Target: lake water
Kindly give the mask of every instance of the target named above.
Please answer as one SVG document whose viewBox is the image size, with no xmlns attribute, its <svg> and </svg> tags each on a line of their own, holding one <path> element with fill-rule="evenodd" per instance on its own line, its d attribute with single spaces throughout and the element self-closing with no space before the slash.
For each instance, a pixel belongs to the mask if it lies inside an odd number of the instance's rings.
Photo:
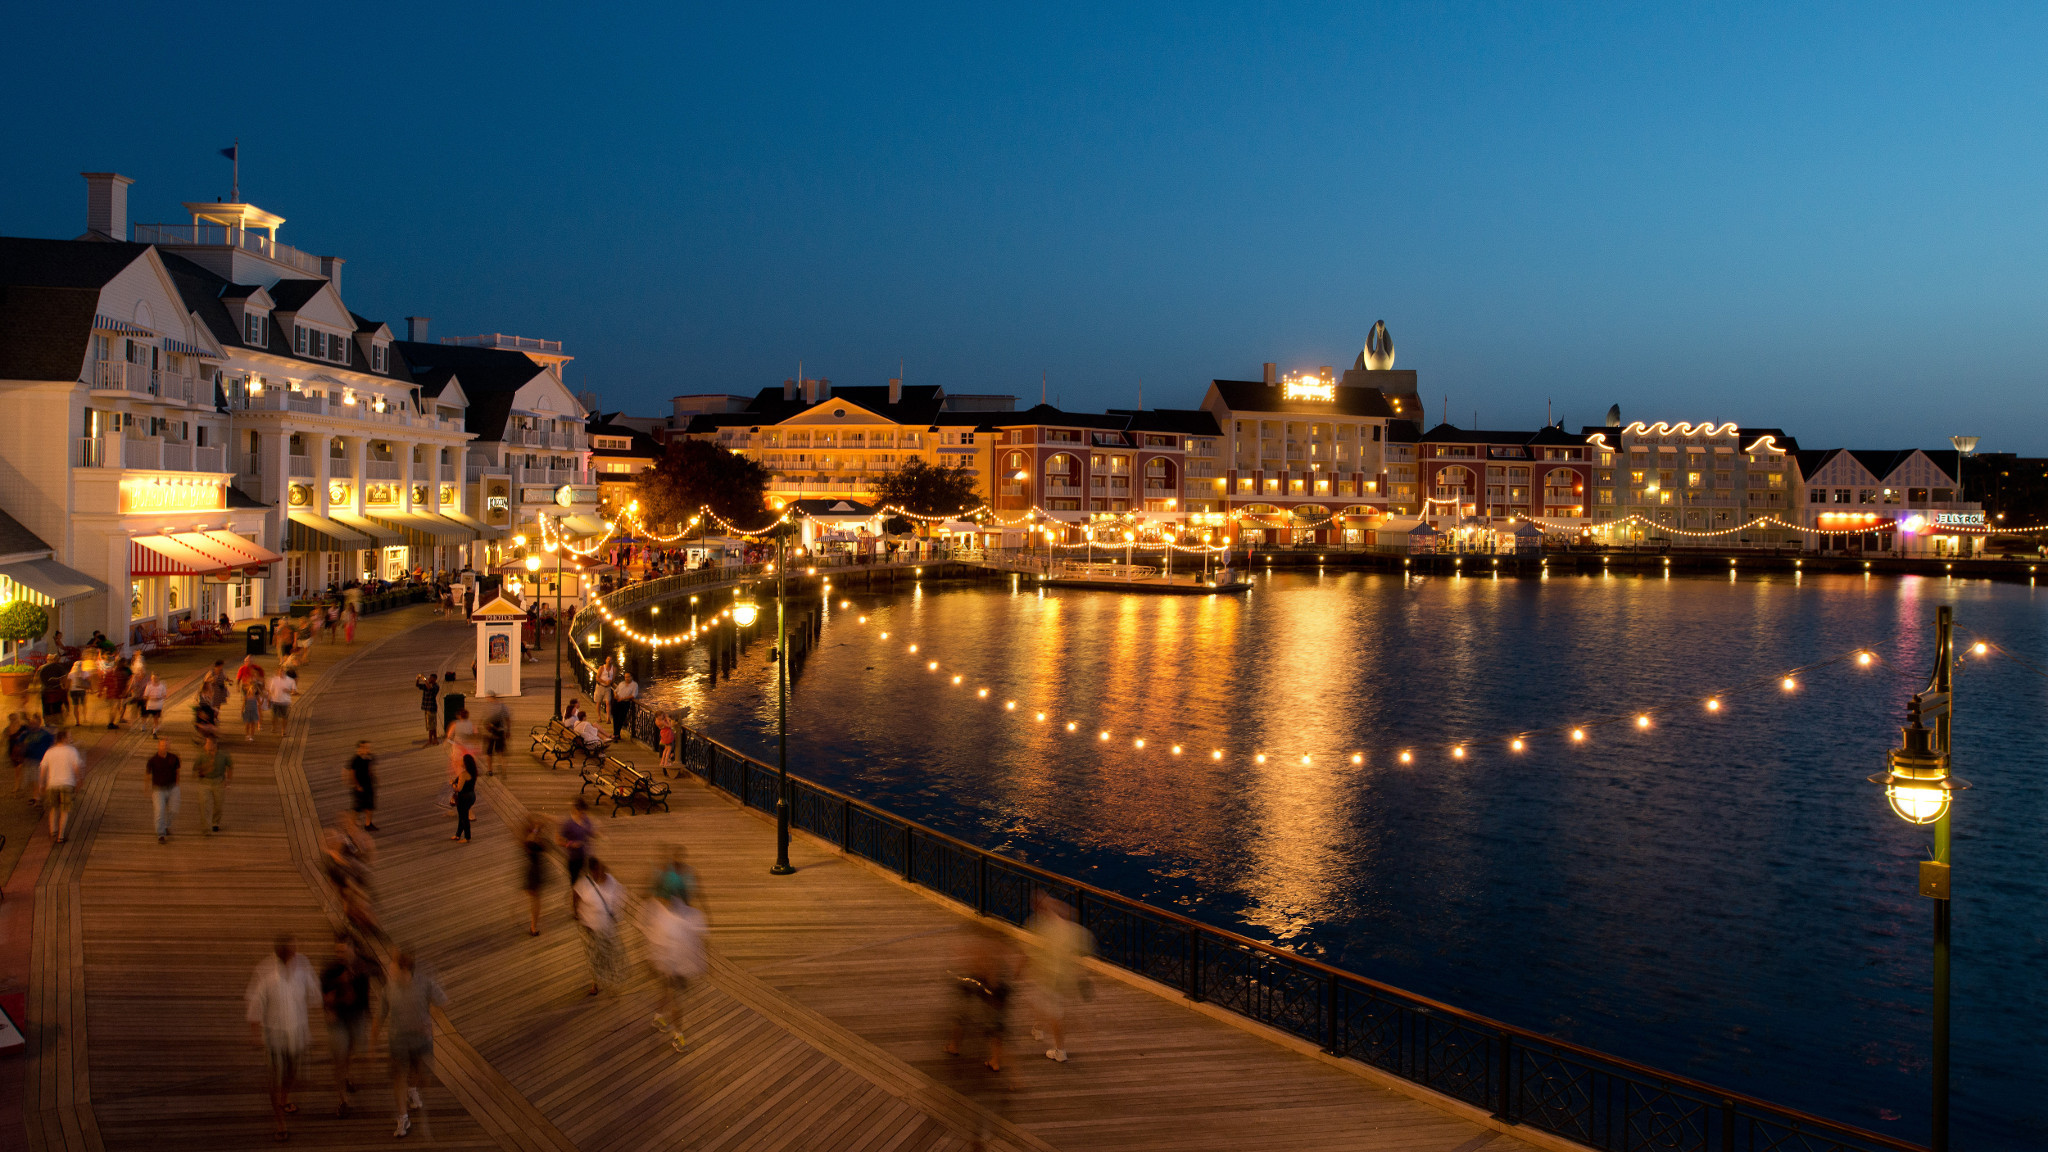
<svg viewBox="0 0 2048 1152">
<path fill-rule="evenodd" d="M 1931 905 L 1914 890 L 1931 835 L 1896 818 L 1871 783 L 1931 665 L 1935 606 L 1956 606 L 1959 650 L 1979 635 L 2048 668 L 2048 590 L 1983 582 L 1843 576 L 1727 579 L 1577 576 L 1522 580 L 1337 573 L 1264 575 L 1244 597 L 1178 598 L 960 584 L 836 598 L 791 701 L 791 769 L 971 841 L 1483 1014 L 1911 1140 L 1926 1139 Z M 1954 852 L 1954 1110 L 1957 1147 L 2046 1147 L 2048 917 L 2048 761 L 2040 737 L 2048 680 L 2007 659 L 1969 660 L 1959 672 L 1956 771 L 1976 786 L 1959 801 Z M 688 670 L 663 677 L 649 700 L 693 707 L 692 722 L 773 762 L 773 679 L 764 644 L 716 691 Z M 1846 660 L 1779 687 L 1775 675 L 1861 647 L 1880 657 L 1868 668 Z M 1582 743 L 1557 728 L 1650 710 L 1651 724 L 1592 727 Z"/>
</svg>

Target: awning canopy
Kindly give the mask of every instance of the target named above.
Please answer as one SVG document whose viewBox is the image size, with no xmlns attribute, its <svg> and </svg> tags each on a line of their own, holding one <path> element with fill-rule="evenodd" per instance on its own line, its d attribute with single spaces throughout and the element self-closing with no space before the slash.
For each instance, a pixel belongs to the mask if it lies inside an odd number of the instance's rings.
<svg viewBox="0 0 2048 1152">
<path fill-rule="evenodd" d="M 458 511 L 444 510 L 441 515 L 453 522 L 476 533 L 479 539 L 493 539 L 503 535 L 503 529 L 490 526 Z"/>
<path fill-rule="evenodd" d="M 107 592 L 106 584 L 49 558 L 40 558 L 0 565 L 0 576 L 4 576 L 59 605 Z"/>
<path fill-rule="evenodd" d="M 406 543 L 404 535 L 395 529 L 352 514 L 334 512 L 332 518 L 367 539 L 375 546 L 394 546 Z"/>
<path fill-rule="evenodd" d="M 286 546 L 287 551 L 312 552 L 328 552 L 351 551 L 371 546 L 372 542 L 369 538 L 338 522 L 306 512 L 290 511 L 288 520 Z"/>
<path fill-rule="evenodd" d="M 560 524 L 567 531 L 576 535 L 591 536 L 603 536 L 608 530 L 603 520 L 596 516 L 587 514 L 576 514 L 561 519 Z"/>
<path fill-rule="evenodd" d="M 251 571 L 282 559 L 279 555 L 230 532 L 214 531 L 131 537 L 130 577 L 196 575 L 241 571 Z"/>
<path fill-rule="evenodd" d="M 404 534 L 408 543 L 415 547 L 432 547 L 437 545 L 458 546 L 465 545 L 476 537 L 472 531 L 443 517 L 423 513 L 382 513 L 372 518 L 377 522 L 397 530 Z"/>
</svg>

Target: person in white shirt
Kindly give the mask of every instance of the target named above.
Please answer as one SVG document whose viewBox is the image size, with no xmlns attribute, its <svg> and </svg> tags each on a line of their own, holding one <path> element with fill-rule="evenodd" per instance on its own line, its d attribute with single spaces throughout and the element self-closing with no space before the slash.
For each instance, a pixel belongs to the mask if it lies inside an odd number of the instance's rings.
<svg viewBox="0 0 2048 1152">
<path fill-rule="evenodd" d="M 687 903 L 679 896 L 649 899 L 643 908 L 642 931 L 649 947 L 649 958 L 659 984 L 660 1004 L 653 1020 L 655 1028 L 672 1033 L 672 1046 L 678 1051 L 684 1051 L 685 1040 L 675 1008 L 677 1000 L 686 992 L 689 980 L 699 977 L 706 971 L 705 940 L 706 920 L 703 912 Z"/>
<path fill-rule="evenodd" d="M 633 718 L 635 703 L 639 689 L 636 681 L 629 671 L 622 670 L 618 679 L 612 688 L 611 714 L 614 740 L 619 738 L 622 728 L 630 730 Z"/>
<path fill-rule="evenodd" d="M 69 813 L 75 788 L 83 769 L 82 755 L 71 741 L 69 730 L 60 729 L 55 734 L 55 741 L 42 757 L 40 763 L 40 784 L 49 818 L 51 835 L 55 843 L 65 843 Z"/>
<path fill-rule="evenodd" d="M 150 674 L 144 693 L 144 715 L 149 725 L 152 736 L 159 734 L 163 712 L 168 696 L 168 687 L 158 675 Z"/>
<path fill-rule="evenodd" d="M 600 730 L 585 716 L 579 715 L 573 725 L 572 730 L 578 738 L 592 748 L 602 747 L 605 741 Z"/>
<path fill-rule="evenodd" d="M 265 958 L 258 966 L 245 995 L 246 1015 L 256 1039 L 267 1051 L 271 1074 L 271 1095 L 278 1139 L 288 1137 L 286 1117 L 292 1109 L 290 1097 L 302 1058 L 310 1042 L 309 1003 L 318 1003 L 322 994 L 317 979 L 307 958 L 296 954 L 292 939 L 286 935 L 277 940 L 273 956 Z"/>
<path fill-rule="evenodd" d="M 280 670 L 269 679 L 266 686 L 271 708 L 271 715 L 276 730 L 281 734 L 286 726 L 290 706 L 297 689 L 297 681 Z"/>
<path fill-rule="evenodd" d="M 572 909 L 583 931 L 587 959 L 591 972 L 590 995 L 597 995 L 605 985 L 617 985 L 624 977 L 624 951 L 618 936 L 618 920 L 626 910 L 627 897 L 624 888 L 597 857 L 589 860 L 583 875 L 572 888 Z"/>
</svg>

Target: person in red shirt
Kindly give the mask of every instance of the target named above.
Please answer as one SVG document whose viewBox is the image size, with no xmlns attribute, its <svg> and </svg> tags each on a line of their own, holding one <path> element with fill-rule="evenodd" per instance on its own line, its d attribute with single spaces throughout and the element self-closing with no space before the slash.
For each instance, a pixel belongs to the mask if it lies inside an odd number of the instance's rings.
<svg viewBox="0 0 2048 1152">
<path fill-rule="evenodd" d="M 253 680 L 260 685 L 264 680 L 264 670 L 254 660 L 253 656 L 245 655 L 244 660 L 235 672 L 235 682 L 238 687 L 247 682 Z"/>
</svg>

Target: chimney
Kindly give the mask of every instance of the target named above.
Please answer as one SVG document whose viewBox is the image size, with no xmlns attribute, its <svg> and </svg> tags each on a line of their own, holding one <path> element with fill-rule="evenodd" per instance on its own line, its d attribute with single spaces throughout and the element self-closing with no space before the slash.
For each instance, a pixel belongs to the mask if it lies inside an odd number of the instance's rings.
<svg viewBox="0 0 2048 1152">
<path fill-rule="evenodd" d="M 88 183 L 88 231 L 101 234 L 118 241 L 127 241 L 128 237 L 127 191 L 134 179 L 110 172 L 81 173 Z"/>
<path fill-rule="evenodd" d="M 902 383 L 900 378 L 891 378 L 889 381 L 888 402 L 892 405 L 900 404 L 902 397 Z"/>
<path fill-rule="evenodd" d="M 420 343 L 427 343 L 430 318 L 422 316 L 411 316 L 405 318 L 407 326 L 407 338 L 409 342 Z"/>
<path fill-rule="evenodd" d="M 818 380 L 811 378 L 807 378 L 800 381 L 802 392 L 803 402 L 808 406 L 819 402 L 817 391 Z"/>
<path fill-rule="evenodd" d="M 1277 386 L 1277 366 L 1275 362 L 1265 362 L 1263 366 L 1263 381 L 1266 386 Z"/>
<path fill-rule="evenodd" d="M 328 280 L 338 294 L 342 288 L 341 280 L 342 266 L 345 262 L 344 258 L 328 256 L 318 257 L 321 275 Z"/>
<path fill-rule="evenodd" d="M 1334 366 L 1321 366 L 1319 370 L 1319 375 L 1322 380 L 1329 381 L 1334 381 L 1336 378 L 1336 372 Z"/>
<path fill-rule="evenodd" d="M 783 401 L 792 403 L 797 397 L 797 381 L 793 378 L 786 378 L 783 387 Z"/>
</svg>

